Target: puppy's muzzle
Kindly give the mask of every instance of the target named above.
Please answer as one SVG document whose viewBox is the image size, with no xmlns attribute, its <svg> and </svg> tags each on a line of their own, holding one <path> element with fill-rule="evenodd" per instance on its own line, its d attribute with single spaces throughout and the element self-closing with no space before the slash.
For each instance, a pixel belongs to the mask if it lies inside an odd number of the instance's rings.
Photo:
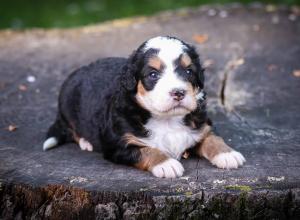
<svg viewBox="0 0 300 220">
<path fill-rule="evenodd" d="M 183 100 L 186 94 L 186 90 L 182 89 L 173 89 L 170 93 L 171 97 L 176 101 L 180 101 Z"/>
</svg>

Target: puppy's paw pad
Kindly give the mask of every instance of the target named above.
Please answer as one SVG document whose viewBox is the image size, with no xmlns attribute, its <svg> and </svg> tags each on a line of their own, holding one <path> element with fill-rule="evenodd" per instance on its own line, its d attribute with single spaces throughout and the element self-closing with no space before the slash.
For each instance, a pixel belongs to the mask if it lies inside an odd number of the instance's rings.
<svg viewBox="0 0 300 220">
<path fill-rule="evenodd" d="M 155 166 L 151 169 L 152 174 L 157 177 L 162 178 L 172 178 L 179 177 L 183 175 L 184 169 L 181 163 L 175 159 L 169 158 L 169 159 Z"/>
<path fill-rule="evenodd" d="M 93 151 L 93 146 L 87 141 L 83 138 L 80 138 L 79 141 L 79 145 L 81 149 L 82 150 Z"/>
<path fill-rule="evenodd" d="M 211 161 L 211 163 L 215 165 L 219 168 L 226 169 L 235 169 L 244 164 L 246 160 L 242 154 L 236 151 L 230 151 L 232 152 L 221 153 L 215 156 Z"/>
</svg>

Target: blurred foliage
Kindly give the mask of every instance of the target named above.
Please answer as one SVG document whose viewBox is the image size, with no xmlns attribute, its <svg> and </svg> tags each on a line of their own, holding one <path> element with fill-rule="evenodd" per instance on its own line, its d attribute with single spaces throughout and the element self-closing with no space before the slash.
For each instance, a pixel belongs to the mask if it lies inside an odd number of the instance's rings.
<svg viewBox="0 0 300 220">
<path fill-rule="evenodd" d="M 149 15 L 159 11 L 170 9 L 174 9 L 182 7 L 188 7 L 197 6 L 203 4 L 207 4 L 218 3 L 222 4 L 232 2 L 249 3 L 254 1 L 244 0 L 177 0 L 163 0 L 159 1 L 149 0 L 71 0 L 0 0 L 0 28 L 11 28 L 18 29 L 36 27 L 42 27 L 46 28 L 53 27 L 71 27 L 91 24 L 112 19 L 140 15 Z M 267 0 L 259 2 L 265 3 L 282 4 L 282 3 L 290 5 L 296 4 L 299 5 L 300 0 Z"/>
</svg>

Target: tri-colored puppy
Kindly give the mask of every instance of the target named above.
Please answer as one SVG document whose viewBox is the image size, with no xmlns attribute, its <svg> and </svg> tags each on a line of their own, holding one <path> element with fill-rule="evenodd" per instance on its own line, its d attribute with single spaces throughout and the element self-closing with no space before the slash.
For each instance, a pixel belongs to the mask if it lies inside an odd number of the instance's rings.
<svg viewBox="0 0 300 220">
<path fill-rule="evenodd" d="M 50 128 L 43 146 L 44 150 L 69 142 L 77 142 L 82 150 L 102 152 L 105 158 L 116 163 L 131 165 L 143 170 L 149 170 L 154 176 L 172 178 L 182 176 L 185 169 L 179 161 L 185 151 L 193 148 L 198 155 L 206 158 L 213 164 L 220 168 L 238 168 L 246 161 L 240 152 L 235 151 L 226 144 L 221 137 L 216 136 L 212 130 L 211 123 L 206 113 L 203 70 L 200 63 L 198 55 L 192 46 L 174 37 L 155 37 L 145 42 L 128 58 L 108 58 L 99 60 L 72 73 L 64 83 L 60 92 L 57 119 Z"/>
</svg>

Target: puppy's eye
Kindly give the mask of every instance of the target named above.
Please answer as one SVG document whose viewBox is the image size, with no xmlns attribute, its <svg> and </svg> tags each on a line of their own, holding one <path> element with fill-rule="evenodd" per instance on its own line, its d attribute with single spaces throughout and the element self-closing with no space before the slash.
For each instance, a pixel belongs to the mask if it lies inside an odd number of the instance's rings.
<svg viewBox="0 0 300 220">
<path fill-rule="evenodd" d="M 193 73 L 192 69 L 188 68 L 187 70 L 186 68 L 186 72 L 189 76 L 190 75 Z"/>
<path fill-rule="evenodd" d="M 159 73 L 156 71 L 151 71 L 148 76 L 151 80 L 155 80 L 159 78 Z"/>
</svg>

